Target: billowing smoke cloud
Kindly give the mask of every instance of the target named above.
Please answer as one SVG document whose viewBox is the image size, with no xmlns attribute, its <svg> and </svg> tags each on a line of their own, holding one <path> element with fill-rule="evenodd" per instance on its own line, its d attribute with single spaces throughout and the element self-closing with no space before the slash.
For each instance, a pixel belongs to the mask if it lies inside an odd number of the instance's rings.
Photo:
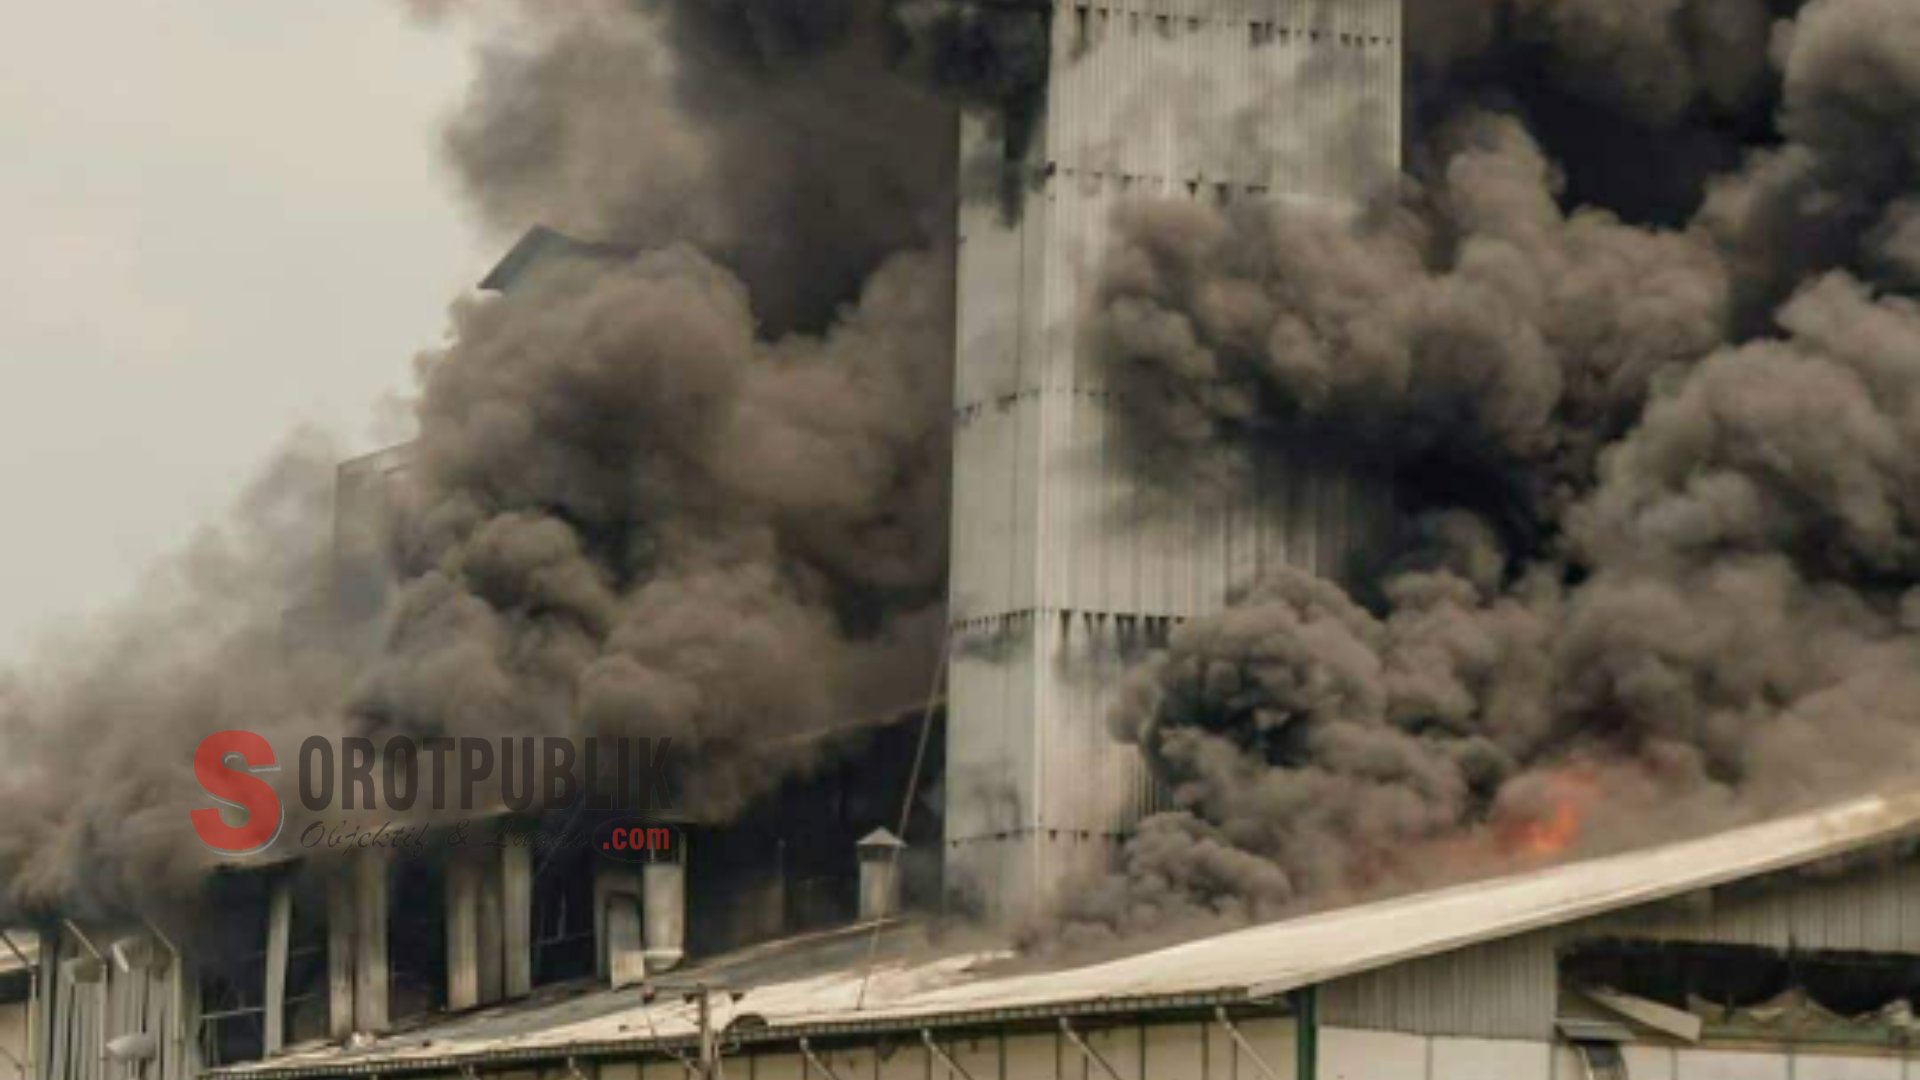
<svg viewBox="0 0 1920 1080">
<path fill-rule="evenodd" d="M 483 215 L 510 228 L 541 221 L 637 254 L 547 266 L 503 296 L 458 311 L 452 346 L 422 361 L 418 482 L 402 539 L 405 585 L 395 614 L 393 647 L 374 672 L 365 706 L 383 721 L 434 730 L 461 726 L 672 736 L 699 756 L 690 780 L 696 810 L 725 815 L 806 761 L 795 739 L 836 724 L 879 718 L 925 697 L 943 625 L 952 341 L 951 214 L 956 95 L 1002 93 L 999 68 L 942 65 L 946 38 L 875 0 L 732 0 L 720 3 L 524 5 L 516 33 L 485 55 L 469 109 L 448 130 L 448 156 Z"/>
<path fill-rule="evenodd" d="M 1114 877 L 1082 892 L 1068 920 L 1075 937 L 1236 922 L 1313 904 L 1698 828 L 1856 790 L 1909 767 L 1920 722 L 1920 476 L 1920 308 L 1911 291 L 1920 7 L 1866 0 L 1784 3 L 1413 3 L 1414 23 L 1443 16 L 1452 36 L 1427 39 L 1417 176 L 1355 220 L 1308 208 L 1131 207 L 1085 332 L 1117 381 L 1138 459 L 1165 476 L 1231 447 L 1243 463 L 1295 430 L 1393 464 L 1422 522 L 1414 546 L 1362 603 L 1329 583 L 1287 573 L 1262 583 L 1224 613 L 1179 627 L 1165 653 L 1136 673 L 1115 728 L 1144 751 L 1181 809 L 1145 822 Z M 1647 214 L 1643 188 L 1583 170 L 1595 151 L 1581 140 L 1631 128 L 1657 146 L 1734 139 L 1740 152 L 1689 179 L 1678 221 Z M 1570 114 L 1609 117 L 1592 130 L 1554 126 Z"/>
<path fill-rule="evenodd" d="M 687 809 L 719 817 L 808 764 L 809 736 L 925 700 L 943 624 L 952 346 L 951 209 L 957 99 L 1016 93 L 1021 82 L 979 48 L 930 7 L 909 22 L 878 1 L 470 3 L 415 4 L 429 18 L 478 17 L 484 44 L 470 98 L 445 132 L 445 154 L 482 221 L 504 239 L 542 223 L 591 241 L 581 255 L 536 262 L 507 292 L 458 302 L 448 345 L 419 359 L 418 437 L 386 548 L 394 581 L 366 591 L 367 566 L 332 566 L 328 468 L 278 468 L 228 529 L 197 548 L 139 610 L 0 696 L 13 767 L 0 797 L 12 823 L 0 859 L 12 905 L 127 913 L 183 895 L 208 863 L 182 812 L 201 800 L 183 763 L 203 734 L 228 727 L 261 731 L 287 756 L 306 735 L 671 734 L 684 754 Z M 355 593 L 346 619 L 336 590 Z"/>
<path fill-rule="evenodd" d="M 1698 235 L 1641 230 L 1600 209 L 1561 210 L 1557 173 L 1514 118 L 1473 111 L 1457 118 L 1437 137 L 1446 165 L 1429 189 L 1353 225 L 1337 208 L 1276 213 L 1255 205 L 1225 211 L 1195 203 L 1140 203 L 1125 210 L 1090 332 L 1093 347 L 1106 357 L 1148 468 L 1154 459 L 1187 468 L 1164 451 L 1222 445 L 1252 454 L 1261 440 L 1308 425 L 1367 452 L 1390 454 L 1413 466 L 1436 462 L 1516 480 L 1530 504 L 1552 505 L 1591 470 L 1595 452 L 1632 422 L 1658 373 L 1697 359 L 1724 338 L 1729 286 L 1720 258 Z"/>
<path fill-rule="evenodd" d="M 695 249 L 678 245 L 619 264 L 558 265 L 509 295 L 461 311 L 453 347 L 424 361 L 416 496 L 404 534 L 407 577 L 395 615 L 393 647 L 377 668 L 366 704 L 376 715 L 423 729 L 667 735 L 700 753 L 696 797 L 707 812 L 724 812 L 782 772 L 770 743 L 838 723 L 877 718 L 924 695 L 937 647 L 945 557 L 950 279 L 939 254 L 903 254 L 884 264 L 824 337 L 757 338 L 749 294 L 738 278 Z"/>
<path fill-rule="evenodd" d="M 212 859 L 188 828 L 184 809 L 202 802 L 186 763 L 203 736 L 224 729 L 258 730 L 290 751 L 300 737 L 340 733 L 343 702 L 355 676 L 354 642 L 325 633 L 314 616 L 324 604 L 335 449 L 318 436 L 301 434 L 255 479 L 224 521 L 204 529 L 180 555 L 153 571 L 129 607 L 101 628 L 44 643 L 28 666 L 0 677 L 0 720 L 8 745 L 8 769 L 0 781 L 0 801 L 10 825 L 0 843 L 9 909 L 58 904 L 79 918 L 154 908 L 186 895 Z"/>
</svg>

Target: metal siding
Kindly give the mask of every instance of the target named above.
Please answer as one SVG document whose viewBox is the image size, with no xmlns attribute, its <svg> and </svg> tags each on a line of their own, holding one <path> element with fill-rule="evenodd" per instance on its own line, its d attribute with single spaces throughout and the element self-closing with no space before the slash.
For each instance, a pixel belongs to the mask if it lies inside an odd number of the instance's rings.
<svg viewBox="0 0 1920 1080">
<path fill-rule="evenodd" d="M 1772 875 L 1758 881 L 1697 894 L 1676 902 L 1620 912 L 1567 930 L 1569 939 L 1617 935 L 1637 938 L 1798 949 L 1920 953 L 1920 862 L 1873 862 L 1839 875 L 1819 876 L 1803 871 Z"/>
<path fill-rule="evenodd" d="M 1116 206 L 1143 195 L 1205 199 L 1287 196 L 1350 203 L 1396 174 L 1399 159 L 1400 15 L 1399 0 L 1139 0 L 1131 4 L 1063 2 L 1053 8 L 1051 85 L 1027 164 L 1038 178 L 1012 216 L 988 193 L 970 189 L 960 209 L 952 612 L 957 631 L 978 638 L 985 620 L 1035 618 L 1033 650 L 992 675 L 981 661 L 957 662 L 950 695 L 949 759 L 965 767 L 997 757 L 1012 768 L 1010 787 L 1022 795 L 1014 844 L 1044 828 L 1083 834 L 1119 831 L 1157 803 L 1137 756 L 1107 737 L 1105 718 L 1124 656 L 1099 650 L 1127 645 L 1118 620 L 1187 618 L 1217 609 L 1260 574 L 1284 563 L 1336 575 L 1356 551 L 1391 527 L 1392 507 L 1380 479 L 1304 457 L 1276 468 L 1252 500 L 1149 505 L 1119 454 L 1103 376 L 1079 340 L 1084 306 L 1097 282 Z M 962 162 L 998 154 L 991 125 L 971 116 L 962 125 Z M 949 797 L 949 837 L 981 840 L 970 824 L 999 816 Z M 1036 852 L 1007 856 L 1032 863 L 1053 858 Z"/>
<path fill-rule="evenodd" d="M 1421 1036 L 1395 1033 L 1325 1027 L 1319 1033 L 1318 1075 L 1326 1080 L 1424 1080 L 1428 1073 L 1429 1060 L 1429 1040 Z M 1292 1062 L 1289 1056 L 1285 1061 L 1290 1068 Z"/>
<path fill-rule="evenodd" d="M 1685 1049 L 1676 1052 L 1675 1080 L 1790 1080 L 1793 1076 L 1791 1059 L 1788 1055 L 1773 1053 L 1717 1051 Z"/>
<path fill-rule="evenodd" d="M 1145 1030 L 1145 1056 L 1143 1074 L 1155 1080 L 1208 1080 L 1207 1068 L 1210 1032 L 1207 1025 L 1197 1024 L 1173 1024 L 1150 1027 Z"/>
<path fill-rule="evenodd" d="M 1827 1056 L 1813 1054 L 1794 1054 L 1792 1066 L 1792 1080 L 1902 1080 L 1904 1073 L 1902 1060 L 1889 1057 Z"/>
<path fill-rule="evenodd" d="M 1296 1062 L 1295 1023 L 1291 1017 L 1276 1018 L 1252 1018 L 1234 1021 L 1240 1032 L 1266 1065 L 1276 1071 L 1282 1080 L 1293 1080 Z M 1236 1043 L 1226 1053 L 1230 1066 L 1229 1075 L 1237 1080 L 1259 1080 L 1264 1075 Z M 1210 1030 L 1210 1037 L 1224 1047 L 1228 1041 L 1226 1033 L 1215 1024 Z M 1325 1039 L 1327 1032 L 1321 1031 L 1321 1057 L 1324 1062 L 1327 1052 Z"/>
<path fill-rule="evenodd" d="M 801 1080 L 807 1073 L 806 1062 L 796 1053 L 757 1053 L 752 1058 L 752 1080 Z M 657 1078 L 652 1075 L 656 1070 L 649 1066 L 647 1080 L 671 1080 L 671 1074 Z M 682 1077 L 690 1075 L 690 1071 L 674 1066 L 670 1071 Z"/>
<path fill-rule="evenodd" d="M 878 1048 L 875 1080 L 929 1080 L 932 1068 L 932 1060 L 927 1048 L 916 1040 L 906 1038 L 899 1038 Z"/>
<path fill-rule="evenodd" d="M 1003 1039 L 1003 1064 L 998 1071 L 988 1075 L 996 1075 L 1005 1080 L 1037 1080 L 1068 1075 L 1061 1066 L 1064 1059 L 1059 1055 L 1058 1036 L 1029 1036 L 1007 1037 Z"/>
<path fill-rule="evenodd" d="M 1628 1045 L 1621 1048 L 1631 1080 L 1675 1080 L 1676 1061 L 1674 1050 L 1668 1047 L 1649 1047 Z M 1560 1074 L 1572 1079 L 1583 1076 L 1577 1061 L 1572 1070 Z"/>
<path fill-rule="evenodd" d="M 645 1080 L 641 1064 L 636 1058 L 626 1060 L 608 1060 L 598 1063 L 596 1070 L 596 1080 Z"/>
<path fill-rule="evenodd" d="M 1321 1016 L 1326 1023 L 1356 1028 L 1423 1034 L 1506 1039 L 1551 1040 L 1557 1003 L 1557 975 L 1554 934 L 1542 931 L 1387 967 L 1330 983 L 1321 988 Z"/>
<path fill-rule="evenodd" d="M 1139 1026 L 1130 1024 L 1117 1027 L 1097 1027 L 1076 1024 L 1076 1030 L 1086 1044 L 1111 1067 L 1121 1080 L 1149 1080 L 1143 1068 L 1144 1030 Z M 1089 1080 L 1113 1080 L 1106 1073 L 1069 1042 L 1065 1049 L 1068 1059 L 1068 1075 L 1085 1076 Z M 1163 1080 L 1158 1075 L 1151 1080 Z"/>
<path fill-rule="evenodd" d="M 1553 1066 L 1550 1043 L 1512 1040 L 1434 1038 L 1430 1050 L 1429 1080 L 1549 1080 Z"/>
<path fill-rule="evenodd" d="M 1001 1075 L 1002 1039 L 997 1036 L 965 1038 L 942 1042 L 943 1049 L 965 1074 L 955 1071 L 944 1063 L 937 1064 L 933 1074 L 934 1080 L 965 1080 L 969 1077 L 996 1077 Z"/>
</svg>

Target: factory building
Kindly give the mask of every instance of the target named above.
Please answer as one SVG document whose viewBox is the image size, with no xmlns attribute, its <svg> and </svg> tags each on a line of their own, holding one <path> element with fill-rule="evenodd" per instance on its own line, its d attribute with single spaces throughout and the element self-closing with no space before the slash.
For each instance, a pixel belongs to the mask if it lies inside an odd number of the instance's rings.
<svg viewBox="0 0 1920 1080">
<path fill-rule="evenodd" d="M 20 992 L 0 996 L 0 1035 L 27 1027 L 36 1035 L 12 1052 L 21 1076 L 172 1080 L 308 1080 L 358 1076 L 434 1080 L 637 1080 L 702 1074 L 785 1080 L 1314 1080 L 1900 1080 L 1920 1073 L 1913 1004 L 1920 989 L 1920 797 L 1871 798 L 1704 838 L 1312 915 L 1081 966 L 1033 970 L 1003 952 L 931 936 L 912 919 L 866 921 L 701 958 L 632 986 L 610 973 L 541 986 L 487 1004 L 396 1019 L 388 1032 L 305 1039 L 257 1062 L 205 1064 L 195 1049 L 218 1018 L 190 989 L 209 969 L 147 929 L 62 926 L 24 944 L 0 977 Z M 267 940 L 265 971 L 290 978 L 305 952 L 299 931 Z M 325 988 L 316 1003 L 280 998 L 290 1027 L 305 1008 L 328 1012 Z"/>
<path fill-rule="evenodd" d="M 1023 111 L 962 117 L 951 581 L 947 835 L 949 888 L 987 914 L 1020 916 L 1044 907 L 1062 878 L 1108 860 L 1118 839 L 1162 800 L 1137 753 L 1112 739 L 1107 724 L 1121 672 L 1162 640 L 1175 621 L 1216 610 L 1265 571 L 1287 564 L 1338 577 L 1362 565 L 1392 529 L 1392 494 L 1384 477 L 1304 449 L 1268 456 L 1253 497 L 1147 490 L 1121 459 L 1108 388 L 1079 337 L 1080 316 L 1101 267 L 1114 210 L 1130 198 L 1310 200 L 1343 208 L 1399 173 L 1401 130 L 1401 0 L 1158 0 L 1058 3 L 1034 8 L 1050 29 L 1051 52 L 1045 91 Z"/>
<path fill-rule="evenodd" d="M 1395 529 L 1391 481 L 1363 462 L 1278 446 L 1260 462 L 1252 496 L 1147 490 L 1122 463 L 1110 392 L 1076 330 L 1119 204 L 1136 195 L 1222 202 L 1286 198 L 1346 209 L 1400 168 L 1401 0 L 1011 0 L 999 11 L 1043 23 L 1051 46 L 1045 85 L 1010 111 L 962 116 L 949 665 L 944 702 L 879 702 L 804 748 L 819 765 L 729 820 L 663 819 L 672 853 L 635 863 L 507 846 L 427 859 L 374 852 L 247 862 L 206 882 L 204 933 L 176 941 L 152 925 L 61 919 L 0 937 L 0 1067 L 28 1080 L 385 1080 L 651 1080 L 692 1075 L 784 1080 L 1901 1080 L 1920 1074 L 1912 1005 L 1920 985 L 1920 798 L 1873 798 L 1678 844 L 1420 893 L 1074 965 L 1038 967 L 942 915 L 1017 919 L 1045 908 L 1072 872 L 1104 865 L 1131 827 L 1165 800 L 1138 757 L 1105 729 L 1118 675 L 1184 619 L 1217 609 L 1266 570 L 1293 565 L 1338 578 L 1361 572 Z M 288 617 L 288 634 L 349 634 L 391 598 L 381 546 L 412 459 L 403 446 L 341 466 L 331 595 Z M 629 251 L 533 229 L 481 284 L 505 292 L 549 258 L 623 258 Z M 556 823 L 502 812 L 487 823 L 535 833 Z"/>
</svg>

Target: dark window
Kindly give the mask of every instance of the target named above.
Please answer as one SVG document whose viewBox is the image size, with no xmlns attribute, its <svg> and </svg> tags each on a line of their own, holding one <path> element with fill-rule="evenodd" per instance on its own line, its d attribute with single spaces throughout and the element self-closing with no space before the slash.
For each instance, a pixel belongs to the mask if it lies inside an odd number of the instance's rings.
<svg viewBox="0 0 1920 1080">
<path fill-rule="evenodd" d="M 389 884 L 388 927 L 390 1017 L 396 1019 L 445 1007 L 447 978 L 444 870 L 436 861 L 415 857 L 396 859 Z"/>
<path fill-rule="evenodd" d="M 533 893 L 533 980 L 536 986 L 594 975 L 596 965 L 593 854 L 585 847 L 556 848 L 535 855 Z"/>
<path fill-rule="evenodd" d="M 1618 1045 L 1610 1042 L 1577 1042 L 1573 1045 L 1580 1058 L 1586 1080 L 1628 1080 L 1626 1063 Z"/>
<path fill-rule="evenodd" d="M 205 901 L 207 909 L 223 912 L 192 944 L 199 974 L 200 996 L 199 1042 L 202 1056 L 208 1067 L 257 1060 L 264 1054 L 266 912 L 270 880 L 263 874 L 218 873 L 207 879 Z"/>
</svg>

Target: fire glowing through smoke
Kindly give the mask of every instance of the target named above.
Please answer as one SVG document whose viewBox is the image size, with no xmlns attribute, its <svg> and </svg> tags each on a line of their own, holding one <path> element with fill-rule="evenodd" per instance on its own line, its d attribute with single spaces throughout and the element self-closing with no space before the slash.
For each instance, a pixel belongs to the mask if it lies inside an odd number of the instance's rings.
<svg viewBox="0 0 1920 1080">
<path fill-rule="evenodd" d="M 1583 823 L 1598 792 L 1598 782 L 1592 774 L 1579 770 L 1571 770 L 1553 774 L 1545 780 L 1541 794 L 1524 806 L 1509 810 L 1496 825 L 1494 832 L 1497 852 L 1504 858 L 1522 862 L 1549 862 L 1567 854 L 1581 838 Z"/>
</svg>

